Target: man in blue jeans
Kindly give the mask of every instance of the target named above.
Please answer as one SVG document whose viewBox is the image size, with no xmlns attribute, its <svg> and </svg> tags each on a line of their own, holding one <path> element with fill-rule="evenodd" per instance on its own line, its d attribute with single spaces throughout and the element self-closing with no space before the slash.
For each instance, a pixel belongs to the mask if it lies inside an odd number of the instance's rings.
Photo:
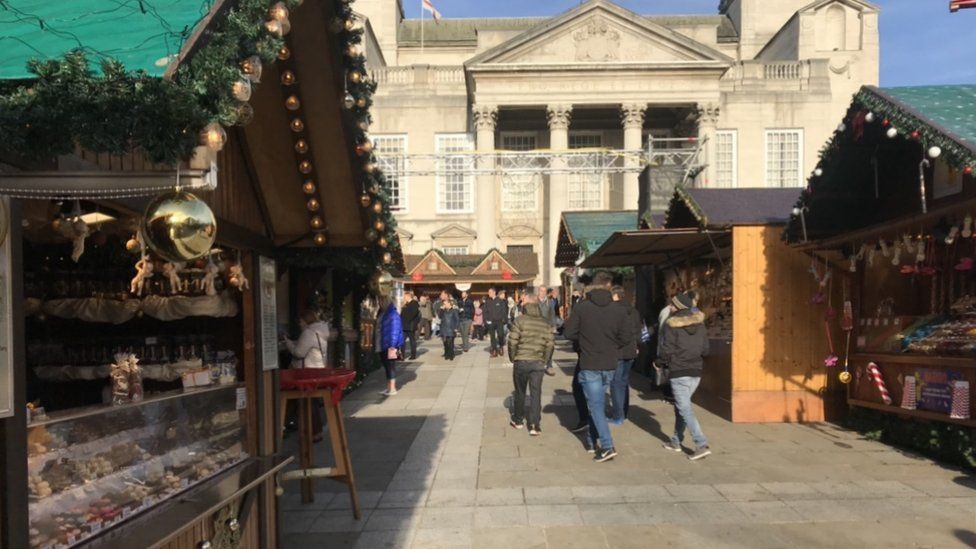
<svg viewBox="0 0 976 549">
<path fill-rule="evenodd" d="M 610 290 L 611 278 L 607 273 L 597 273 L 584 301 L 575 306 L 565 326 L 564 337 L 578 344 L 580 365 L 578 380 L 585 396 L 590 418 L 588 442 L 595 455 L 594 460 L 601 463 L 610 460 L 617 456 L 605 411 L 605 394 L 612 381 L 616 369 L 620 349 L 629 343 L 631 337 L 625 308 L 614 305 Z"/>
<path fill-rule="evenodd" d="M 675 426 L 674 436 L 663 446 L 669 450 L 681 452 L 685 428 L 690 431 L 695 445 L 695 452 L 688 458 L 694 461 L 701 459 L 711 454 L 708 443 L 695 414 L 691 401 L 695 391 L 699 386 L 703 369 L 703 359 L 709 353 L 709 338 L 704 323 L 705 315 L 696 308 L 694 295 L 689 292 L 677 294 L 672 300 L 672 313 L 663 324 L 658 360 L 670 369 L 670 385 L 674 394 Z"/>
<path fill-rule="evenodd" d="M 611 291 L 614 304 L 624 310 L 630 330 L 627 344 L 620 349 L 618 362 L 611 386 L 612 416 L 610 423 L 617 425 L 622 425 L 626 419 L 629 407 L 629 383 L 630 373 L 638 354 L 638 345 L 643 327 L 638 312 L 629 302 L 625 301 L 626 293 L 622 286 L 614 286 Z"/>
</svg>

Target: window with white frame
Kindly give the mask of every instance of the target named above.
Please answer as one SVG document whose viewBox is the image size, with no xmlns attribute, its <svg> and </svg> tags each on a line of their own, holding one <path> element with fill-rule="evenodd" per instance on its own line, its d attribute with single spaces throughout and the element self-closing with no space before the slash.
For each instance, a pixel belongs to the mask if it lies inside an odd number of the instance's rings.
<svg viewBox="0 0 976 549">
<path fill-rule="evenodd" d="M 470 174 L 472 158 L 466 155 L 460 156 L 447 156 L 438 160 L 437 193 L 437 209 L 439 213 L 472 213 L 474 208 L 473 200 L 474 178 Z M 436 153 L 441 154 L 468 152 L 474 149 L 473 139 L 467 134 L 445 134 L 436 136 Z"/>
<path fill-rule="evenodd" d="M 446 246 L 442 248 L 442 252 L 446 255 L 466 255 L 468 252 L 468 246 Z"/>
<path fill-rule="evenodd" d="M 737 186 L 737 130 L 721 130 L 716 132 L 715 141 L 716 152 L 715 157 L 716 166 L 715 173 L 715 186 L 721 188 L 733 188 Z"/>
<path fill-rule="evenodd" d="M 389 185 L 390 207 L 392 211 L 405 211 L 407 207 L 407 178 L 404 174 L 406 167 L 407 135 L 373 135 L 371 139 L 373 143 L 378 166 L 383 172 Z"/>
<path fill-rule="evenodd" d="M 502 211 L 533 211 L 537 209 L 538 183 L 538 176 L 527 174 L 502 175 Z M 501 149 L 509 151 L 529 151 L 537 148 L 536 137 L 535 133 L 503 133 L 501 137 Z M 502 168 L 514 168 L 517 161 L 510 159 L 503 159 Z"/>
<path fill-rule="evenodd" d="M 602 174 L 579 173 L 568 175 L 568 210 L 594 210 L 603 208 L 603 192 L 607 178 Z M 602 133 L 569 133 L 569 149 L 602 148 Z M 571 167 L 584 167 L 590 163 L 586 158 L 570 158 L 568 162 Z"/>
<path fill-rule="evenodd" d="M 768 187 L 795 187 L 802 186 L 801 172 L 802 164 L 803 130 L 799 129 L 766 130 L 766 183 Z"/>
</svg>

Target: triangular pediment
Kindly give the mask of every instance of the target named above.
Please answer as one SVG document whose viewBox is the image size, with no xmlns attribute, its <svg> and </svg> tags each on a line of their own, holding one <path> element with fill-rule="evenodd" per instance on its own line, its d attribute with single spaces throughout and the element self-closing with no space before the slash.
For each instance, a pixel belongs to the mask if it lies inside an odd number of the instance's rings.
<svg viewBox="0 0 976 549">
<path fill-rule="evenodd" d="M 435 250 L 430 250 L 406 275 L 412 275 L 415 273 L 421 273 L 427 275 L 456 275 L 456 272 L 439 252 Z"/>
<path fill-rule="evenodd" d="M 476 231 L 462 226 L 458 224 L 451 224 L 431 233 L 431 237 L 435 239 L 466 238 L 475 238 L 477 235 Z"/>
<path fill-rule="evenodd" d="M 491 249 L 485 256 L 479 264 L 472 270 L 472 275 L 496 275 L 502 272 L 509 272 L 513 274 L 518 274 L 518 272 L 503 256 L 497 249 Z"/>
<path fill-rule="evenodd" d="M 533 226 L 525 224 L 519 224 L 506 227 L 499 233 L 499 236 L 509 238 L 539 238 L 543 236 L 543 233 Z"/>
<path fill-rule="evenodd" d="M 605 0 L 593 0 L 573 9 L 499 45 L 469 60 L 466 65 L 471 68 L 481 65 L 548 65 L 626 63 L 695 64 L 731 63 L 732 59 L 715 49 L 671 30 L 648 19 Z"/>
<path fill-rule="evenodd" d="M 859 12 L 878 12 L 879 8 L 872 3 L 861 0 L 817 0 L 800 9 L 797 13 L 804 13 L 817 11 L 829 5 L 837 3 L 845 5 Z"/>
</svg>

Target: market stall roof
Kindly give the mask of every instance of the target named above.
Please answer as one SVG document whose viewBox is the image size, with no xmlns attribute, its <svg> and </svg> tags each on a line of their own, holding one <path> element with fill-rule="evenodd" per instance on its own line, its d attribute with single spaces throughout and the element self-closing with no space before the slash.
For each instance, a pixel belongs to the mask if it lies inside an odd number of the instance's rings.
<svg viewBox="0 0 976 549">
<path fill-rule="evenodd" d="M 889 88 L 863 87 L 856 95 L 841 124 L 822 150 L 820 162 L 795 204 L 785 236 L 788 241 L 810 247 L 839 243 L 847 235 L 855 234 L 868 238 L 879 238 L 878 230 L 897 222 L 909 225 L 944 220 L 953 221 L 958 205 L 976 196 L 972 175 L 976 162 L 976 85 L 947 85 Z M 924 200 L 919 183 L 920 169 L 924 177 Z"/>
<path fill-rule="evenodd" d="M 588 255 L 598 249 L 614 232 L 635 229 L 638 225 L 638 213 L 635 209 L 626 211 L 598 211 L 566 212 L 562 213 L 555 262 L 555 267 L 570 267 L 575 266 L 580 257 Z"/>
<path fill-rule="evenodd" d="M 585 268 L 602 268 L 643 265 L 667 265 L 689 258 L 700 256 L 720 247 L 727 245 L 730 235 L 729 231 L 700 230 L 696 229 L 654 229 L 616 232 L 595 252 L 584 260 L 581 266 Z"/>
<path fill-rule="evenodd" d="M 140 70 L 154 76 L 162 76 L 197 26 L 204 22 L 213 5 L 213 0 L 120 0 L 109 2 L 90 0 L 53 1 L 49 0 L 7 0 L 0 11 L 0 46 L 5 54 L 0 59 L 0 80 L 34 78 L 27 70 L 27 62 L 32 59 L 48 60 L 60 58 L 69 51 L 81 49 L 94 58 L 119 60 L 130 70 Z"/>
<path fill-rule="evenodd" d="M 796 189 L 768 188 L 709 189 L 698 188 L 686 189 L 678 188 L 673 196 L 670 207 L 666 215 L 666 227 L 671 228 L 693 227 L 718 228 L 739 225 L 769 225 L 784 224 L 788 222 L 790 210 L 796 198 Z"/>
<path fill-rule="evenodd" d="M 496 283 L 500 284 L 519 283 L 527 283 L 533 281 L 538 274 L 538 255 L 533 252 L 518 252 L 505 254 L 495 249 L 483 254 L 448 255 L 436 250 L 431 250 L 422 255 L 404 255 L 404 262 L 406 269 L 402 281 L 406 284 Z"/>
</svg>

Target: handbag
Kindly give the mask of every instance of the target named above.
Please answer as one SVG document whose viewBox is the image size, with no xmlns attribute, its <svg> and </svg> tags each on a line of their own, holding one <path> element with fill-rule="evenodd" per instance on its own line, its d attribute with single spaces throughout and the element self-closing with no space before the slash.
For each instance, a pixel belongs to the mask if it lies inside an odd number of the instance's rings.
<svg viewBox="0 0 976 549">
<path fill-rule="evenodd" d="M 660 366 L 656 361 L 651 363 L 654 370 L 654 383 L 659 386 L 667 384 L 669 381 L 669 375 L 670 371 L 667 366 Z"/>
<path fill-rule="evenodd" d="M 318 345 L 318 349 L 322 358 L 322 362 L 323 366 L 327 366 L 326 360 L 326 356 L 322 347 L 321 339 L 318 333 L 316 331 L 315 333 Z M 305 361 L 311 352 L 311 349 L 301 360 L 301 368 L 305 369 Z"/>
</svg>

